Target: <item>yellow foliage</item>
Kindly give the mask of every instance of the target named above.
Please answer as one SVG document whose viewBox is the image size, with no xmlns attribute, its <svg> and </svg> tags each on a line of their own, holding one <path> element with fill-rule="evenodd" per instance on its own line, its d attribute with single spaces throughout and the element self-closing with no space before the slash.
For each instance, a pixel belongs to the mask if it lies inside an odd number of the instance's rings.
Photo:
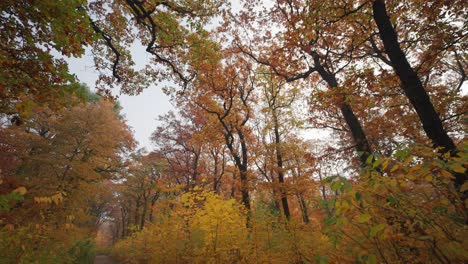
<svg viewBox="0 0 468 264">
<path fill-rule="evenodd" d="M 130 237 L 117 243 L 114 248 L 115 255 L 125 263 L 289 263 L 312 262 L 315 257 L 328 250 L 330 245 L 328 238 L 320 232 L 320 226 L 318 222 L 314 222 L 307 225 L 293 221 L 286 223 L 279 221 L 277 216 L 269 213 L 266 209 L 259 207 L 249 218 L 249 225 L 247 225 L 247 215 L 243 207 L 233 199 L 226 200 L 211 192 L 196 189 L 190 192 L 183 194 L 180 200 L 171 211 L 169 215 L 161 216 L 154 223 L 147 226 L 140 232 L 135 233 Z"/>
</svg>

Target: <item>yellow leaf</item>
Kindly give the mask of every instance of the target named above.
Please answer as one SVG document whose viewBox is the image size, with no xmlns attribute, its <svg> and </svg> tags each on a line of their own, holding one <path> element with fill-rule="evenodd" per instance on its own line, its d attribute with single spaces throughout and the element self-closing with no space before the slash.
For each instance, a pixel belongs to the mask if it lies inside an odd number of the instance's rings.
<svg viewBox="0 0 468 264">
<path fill-rule="evenodd" d="M 432 175 L 426 175 L 428 176 L 424 176 L 426 177 L 424 178 L 426 182 L 432 182 L 433 178 L 432 180 Z"/>
<path fill-rule="evenodd" d="M 450 165 L 450 169 L 451 169 L 455 172 L 460 173 L 464 173 L 466 169 L 458 163 L 453 163 L 455 164 Z"/>
<path fill-rule="evenodd" d="M 460 191 L 460 192 L 464 192 L 468 190 L 468 182 L 466 182 L 461 186 Z"/>
<path fill-rule="evenodd" d="M 391 169 L 390 172 L 392 172 L 396 171 L 399 167 L 398 165 L 394 165 Z"/>
<path fill-rule="evenodd" d="M 440 173 L 441 171 L 442 176 L 447 177 L 445 178 L 452 179 L 453 177 L 453 175 L 449 172 L 445 170 L 441 170 Z"/>
<path fill-rule="evenodd" d="M 25 195 L 27 193 L 27 189 L 24 187 L 19 187 L 14 190 L 12 191 L 15 192 L 16 192 L 22 195 Z"/>
<path fill-rule="evenodd" d="M 385 170 L 387 169 L 385 168 L 387 168 L 389 164 L 389 160 L 385 160 L 382 165 L 382 169 Z"/>
<path fill-rule="evenodd" d="M 377 234 L 378 233 L 383 230 L 385 229 L 386 225 L 384 224 L 379 224 L 374 226 L 370 229 L 369 233 L 369 237 L 372 238 L 374 238 Z"/>
<path fill-rule="evenodd" d="M 374 264 L 378 263 L 377 260 L 376 256 L 374 255 L 369 255 L 366 261 L 366 264 Z"/>
</svg>

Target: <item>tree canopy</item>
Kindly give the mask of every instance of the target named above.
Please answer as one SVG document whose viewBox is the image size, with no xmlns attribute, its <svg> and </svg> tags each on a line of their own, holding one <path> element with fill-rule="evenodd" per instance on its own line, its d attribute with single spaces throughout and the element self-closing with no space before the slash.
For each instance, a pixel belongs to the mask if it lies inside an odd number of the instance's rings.
<svg viewBox="0 0 468 264">
<path fill-rule="evenodd" d="M 466 171 L 468 160 L 466 132 L 467 1 L 373 0 L 345 1 L 267 0 L 243 1 L 203 0 L 124 0 L 13 1 L 0 2 L 0 255 L 5 263 L 92 263 L 96 252 L 103 252 L 125 263 L 459 263 L 468 262 L 467 229 L 468 220 Z M 119 105 L 117 92 L 136 96 L 153 83 L 170 95 L 175 110 L 160 116 L 152 134 L 153 150 L 139 149 Z M 67 58 L 82 56 L 90 52 L 99 75 L 94 86 L 82 84 L 68 68 Z"/>
</svg>

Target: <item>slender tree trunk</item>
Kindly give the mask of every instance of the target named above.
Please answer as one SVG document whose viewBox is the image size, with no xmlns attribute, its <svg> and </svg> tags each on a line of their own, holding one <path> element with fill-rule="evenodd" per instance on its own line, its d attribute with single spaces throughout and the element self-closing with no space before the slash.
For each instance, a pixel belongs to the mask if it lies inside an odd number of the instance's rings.
<svg viewBox="0 0 468 264">
<path fill-rule="evenodd" d="M 442 122 L 420 80 L 415 71 L 413 70 L 399 44 L 397 34 L 393 26 L 387 13 L 385 2 L 384 0 L 375 0 L 373 3 L 373 16 L 379 30 L 380 37 L 383 42 L 385 50 L 397 75 L 402 83 L 402 87 L 406 96 L 416 111 L 426 134 L 432 141 L 435 147 L 441 147 L 443 152 L 450 152 L 455 155 L 456 147 L 444 128 Z M 456 174 L 455 185 L 460 186 L 466 181 L 466 174 Z"/>
<path fill-rule="evenodd" d="M 218 157 L 214 151 L 212 151 L 213 160 L 214 164 L 214 170 L 213 175 L 214 173 L 213 187 L 213 191 L 216 193 L 218 193 L 218 162 Z"/>
<path fill-rule="evenodd" d="M 279 196 L 276 190 L 274 189 L 273 188 L 273 193 L 272 193 L 274 201 L 274 208 L 280 215 L 281 211 L 281 206 L 279 201 L 281 200 L 277 198 L 279 197 L 277 196 Z"/>
<path fill-rule="evenodd" d="M 275 174 L 273 170 L 270 171 L 271 178 L 271 182 L 273 186 L 272 191 L 273 200 L 274 204 L 274 208 L 276 211 L 277 212 L 281 214 L 280 196 L 278 193 L 276 186 L 276 181 Z"/>
<path fill-rule="evenodd" d="M 247 167 L 242 165 L 241 168 L 240 174 L 241 186 L 242 202 L 248 211 L 250 211 L 251 208 L 250 203 L 250 199 L 248 189 L 248 185 L 247 181 L 248 177 L 247 171 Z"/>
<path fill-rule="evenodd" d="M 193 187 L 199 184 L 198 173 L 199 160 L 201 151 L 201 149 L 197 149 L 199 150 L 194 150 L 193 152 L 195 156 L 194 162 L 192 167 L 193 171 L 192 178 L 192 187 Z"/>
<path fill-rule="evenodd" d="M 272 109 L 273 119 L 274 124 L 275 144 L 276 157 L 277 165 L 278 181 L 279 181 L 281 201 L 285 217 L 288 221 L 290 218 L 290 213 L 284 181 L 284 176 L 283 159 L 280 144 L 281 143 L 279 129 L 278 121 L 275 109 Z"/>
<path fill-rule="evenodd" d="M 144 227 L 146 220 L 147 211 L 148 207 L 148 202 L 147 204 L 146 198 L 143 204 L 143 208 L 141 217 L 140 222 L 140 229 L 141 231 Z"/>
<path fill-rule="evenodd" d="M 149 217 L 149 220 L 152 224 L 154 221 L 154 211 L 153 213 L 154 206 L 159 197 L 159 193 L 155 193 L 151 201 L 151 209 Z"/>
<path fill-rule="evenodd" d="M 297 197 L 298 198 L 301 210 L 303 222 L 307 224 L 308 223 L 311 221 L 309 219 L 307 205 L 304 199 L 302 194 L 298 194 Z"/>
<path fill-rule="evenodd" d="M 126 224 L 126 220 L 128 217 L 126 212 L 124 208 L 122 206 L 121 209 L 121 223 L 122 225 L 121 238 L 124 238 L 126 235 L 127 226 Z"/>
<path fill-rule="evenodd" d="M 248 160 L 247 145 L 245 141 L 245 137 L 243 133 L 239 130 L 238 129 L 238 134 L 240 141 L 241 145 L 242 159 L 242 165 L 238 168 L 241 170 L 240 173 L 241 185 L 242 201 L 249 212 L 251 208 L 250 204 L 250 200 L 248 188 Z"/>
<path fill-rule="evenodd" d="M 139 225 L 139 213 L 140 209 L 139 211 L 141 205 L 140 204 L 139 200 L 134 201 L 136 202 L 135 207 L 134 214 L 135 212 L 134 219 L 134 225 L 137 226 Z"/>
</svg>

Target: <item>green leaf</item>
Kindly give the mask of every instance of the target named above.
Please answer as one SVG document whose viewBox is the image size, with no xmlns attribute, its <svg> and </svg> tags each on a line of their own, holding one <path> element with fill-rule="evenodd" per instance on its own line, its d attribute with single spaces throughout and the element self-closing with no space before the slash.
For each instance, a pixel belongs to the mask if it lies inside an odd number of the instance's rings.
<svg viewBox="0 0 468 264">
<path fill-rule="evenodd" d="M 368 156 L 366 160 L 366 164 L 372 164 L 373 158 L 374 160 L 374 155 L 372 154 Z"/>
<path fill-rule="evenodd" d="M 374 226 L 370 229 L 369 233 L 369 237 L 372 238 L 374 238 L 377 234 L 378 233 L 383 230 L 384 230 L 386 226 L 384 225 L 386 224 L 379 224 Z"/>
<path fill-rule="evenodd" d="M 337 191 L 341 186 L 341 181 L 336 181 L 332 183 L 330 187 L 332 191 Z"/>
<path fill-rule="evenodd" d="M 390 195 L 387 196 L 387 200 L 389 204 L 389 205 L 394 206 L 398 205 L 398 201 L 394 196 L 390 194 Z"/>
<path fill-rule="evenodd" d="M 347 191 L 348 191 L 352 190 L 352 186 L 348 181 L 347 179 L 343 178 L 341 179 L 342 185 L 341 190 L 342 192 Z"/>
<path fill-rule="evenodd" d="M 338 176 L 332 176 L 325 178 L 323 181 L 324 184 L 330 183 Z"/>
<path fill-rule="evenodd" d="M 372 218 L 371 215 L 367 214 L 361 214 L 358 218 L 358 222 L 361 223 L 365 223 L 367 222 Z"/>
<path fill-rule="evenodd" d="M 323 221 L 326 226 L 327 224 L 327 226 L 336 224 L 337 220 L 334 218 L 330 217 L 328 218 L 324 218 Z"/>
<path fill-rule="evenodd" d="M 358 201 L 362 201 L 362 196 L 360 192 L 356 192 L 355 195 L 356 200 Z"/>
<path fill-rule="evenodd" d="M 373 163 L 372 167 L 375 168 L 379 166 L 381 163 L 382 165 L 383 160 L 381 159 L 376 159 Z"/>
</svg>

